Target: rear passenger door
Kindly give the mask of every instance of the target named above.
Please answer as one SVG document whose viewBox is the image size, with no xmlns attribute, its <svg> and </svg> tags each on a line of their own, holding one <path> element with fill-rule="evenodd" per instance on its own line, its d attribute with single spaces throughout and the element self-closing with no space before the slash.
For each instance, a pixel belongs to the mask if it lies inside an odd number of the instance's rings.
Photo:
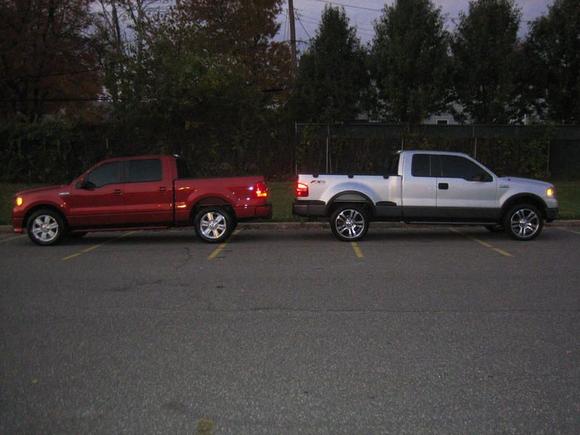
<svg viewBox="0 0 580 435">
<path fill-rule="evenodd" d="M 165 176 L 161 159 L 150 158 L 152 159 L 140 159 L 128 160 L 124 162 L 124 196 L 127 224 L 142 225 L 167 225 L 172 223 L 173 219 L 172 188 L 172 181 L 168 175 Z"/>
<path fill-rule="evenodd" d="M 496 218 L 499 211 L 497 196 L 497 179 L 482 167 L 469 159 L 455 155 L 440 155 L 437 182 L 437 206 L 441 215 L 456 219 L 485 220 Z"/>
<path fill-rule="evenodd" d="M 421 153 L 414 153 L 411 157 L 411 162 L 405 162 L 406 170 L 404 170 L 403 191 L 403 203 L 404 207 L 403 212 L 405 218 L 414 219 L 423 219 L 435 217 L 437 212 L 436 203 L 436 177 L 432 175 L 432 155 Z"/>
</svg>

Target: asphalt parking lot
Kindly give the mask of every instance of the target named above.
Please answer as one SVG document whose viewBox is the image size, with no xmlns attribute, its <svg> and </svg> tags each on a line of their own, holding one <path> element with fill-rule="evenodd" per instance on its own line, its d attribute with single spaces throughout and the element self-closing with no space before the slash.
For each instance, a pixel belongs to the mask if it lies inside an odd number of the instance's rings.
<svg viewBox="0 0 580 435">
<path fill-rule="evenodd" d="M 208 245 L 195 240 L 191 231 L 98 233 L 51 248 L 34 247 L 25 237 L 0 233 L 1 356 L 0 433 L 362 433 L 491 433 L 580 434 L 580 228 L 547 228 L 537 241 L 523 243 L 477 228 L 416 227 L 372 229 L 365 241 L 355 244 L 337 242 L 327 230 L 255 230 L 242 228 L 225 245 Z"/>
</svg>

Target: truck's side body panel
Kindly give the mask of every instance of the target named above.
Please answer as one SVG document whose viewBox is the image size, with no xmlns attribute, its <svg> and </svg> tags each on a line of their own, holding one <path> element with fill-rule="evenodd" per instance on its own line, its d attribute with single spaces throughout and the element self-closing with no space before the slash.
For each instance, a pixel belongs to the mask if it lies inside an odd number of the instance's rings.
<svg viewBox="0 0 580 435">
<path fill-rule="evenodd" d="M 429 151 L 405 151 L 400 153 L 398 161 L 398 174 L 389 177 L 357 175 L 299 175 L 298 182 L 309 186 L 309 196 L 295 199 L 294 213 L 303 216 L 328 216 L 333 204 L 340 198 L 345 198 L 345 202 L 359 193 L 371 207 L 373 220 L 399 220 L 407 222 L 423 221 L 438 222 L 498 223 L 509 202 L 518 195 L 525 195 L 534 203 L 540 205 L 548 219 L 553 219 L 557 214 L 557 199 L 545 195 L 550 183 L 532 180 L 498 177 L 474 159 L 464 154 Z"/>
<path fill-rule="evenodd" d="M 266 195 L 259 196 L 255 190 L 259 182 L 265 187 L 264 178 L 260 176 L 198 179 L 180 179 L 175 158 L 168 156 L 140 156 L 106 160 L 95 165 L 70 184 L 26 191 L 16 194 L 24 198 L 23 204 L 13 208 L 13 226 L 15 232 L 23 232 L 26 225 L 26 218 L 32 210 L 45 207 L 58 211 L 65 218 L 69 230 L 91 230 L 130 227 L 167 227 L 175 225 L 191 225 L 193 215 L 199 206 L 223 206 L 232 211 L 236 220 L 271 217 L 271 206 Z M 91 181 L 93 188 L 83 187 L 83 182 Z"/>
</svg>

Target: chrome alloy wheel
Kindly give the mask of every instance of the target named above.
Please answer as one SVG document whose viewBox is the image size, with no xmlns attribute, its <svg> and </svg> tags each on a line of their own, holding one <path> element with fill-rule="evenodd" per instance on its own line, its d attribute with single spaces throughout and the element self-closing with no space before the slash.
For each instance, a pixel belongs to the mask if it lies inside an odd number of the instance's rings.
<svg viewBox="0 0 580 435">
<path fill-rule="evenodd" d="M 511 217 L 510 222 L 512 231 L 518 238 L 525 239 L 533 237 L 538 232 L 541 223 L 541 219 L 534 210 L 527 208 L 518 209 Z"/>
<path fill-rule="evenodd" d="M 358 210 L 352 209 L 345 209 L 338 214 L 335 220 L 336 230 L 343 237 L 349 239 L 354 239 L 360 236 L 363 232 L 365 228 L 365 218 Z"/>
<path fill-rule="evenodd" d="M 216 240 L 223 236 L 227 229 L 227 224 L 226 217 L 220 213 L 215 211 L 211 211 L 206 213 L 201 217 L 200 222 L 200 229 L 205 237 L 212 240 Z"/>
<path fill-rule="evenodd" d="M 58 236 L 60 231 L 59 224 L 55 218 L 49 215 L 39 215 L 33 220 L 31 231 L 34 238 L 43 243 L 50 243 L 54 241 Z"/>
</svg>

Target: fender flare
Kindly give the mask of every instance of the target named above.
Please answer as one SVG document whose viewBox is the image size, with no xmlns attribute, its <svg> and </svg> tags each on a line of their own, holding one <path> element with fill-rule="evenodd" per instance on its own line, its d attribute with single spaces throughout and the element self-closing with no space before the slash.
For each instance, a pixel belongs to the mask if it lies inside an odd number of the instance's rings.
<svg viewBox="0 0 580 435">
<path fill-rule="evenodd" d="M 369 196 L 359 191 L 353 190 L 346 190 L 348 191 L 343 191 L 336 194 L 328 201 L 326 209 L 326 213 L 329 214 L 329 212 L 335 204 L 346 203 L 359 203 L 369 205 L 374 213 L 374 205 L 373 201 L 369 197 Z"/>
<path fill-rule="evenodd" d="M 502 204 L 501 211 L 501 216 L 503 217 L 511 207 L 515 205 L 515 204 L 528 202 L 536 206 L 538 206 L 542 214 L 546 217 L 546 210 L 548 207 L 545 201 L 539 196 L 535 194 L 531 193 L 519 193 L 510 197 Z"/>
</svg>

